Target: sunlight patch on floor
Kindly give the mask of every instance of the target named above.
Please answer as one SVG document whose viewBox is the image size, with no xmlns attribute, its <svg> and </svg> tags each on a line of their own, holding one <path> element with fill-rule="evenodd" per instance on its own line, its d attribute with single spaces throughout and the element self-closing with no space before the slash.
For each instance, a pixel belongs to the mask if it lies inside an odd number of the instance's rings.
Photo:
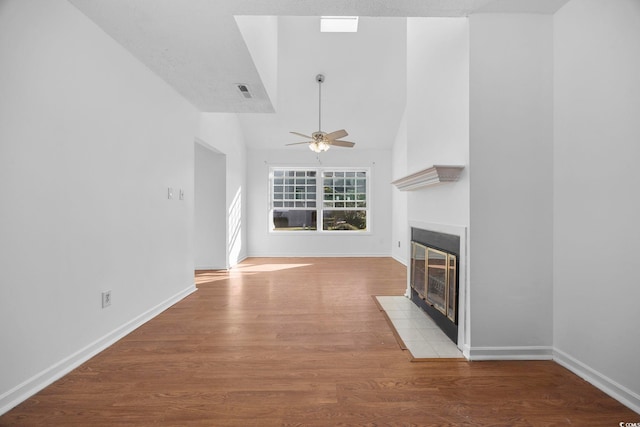
<svg viewBox="0 0 640 427">
<path fill-rule="evenodd" d="M 306 267 L 312 264 L 305 263 L 307 264 L 295 263 L 296 264 L 290 263 L 292 264 L 258 264 L 260 265 L 242 264 L 234 267 L 231 271 L 250 272 L 271 272 L 290 269 L 295 268 Z"/>
</svg>

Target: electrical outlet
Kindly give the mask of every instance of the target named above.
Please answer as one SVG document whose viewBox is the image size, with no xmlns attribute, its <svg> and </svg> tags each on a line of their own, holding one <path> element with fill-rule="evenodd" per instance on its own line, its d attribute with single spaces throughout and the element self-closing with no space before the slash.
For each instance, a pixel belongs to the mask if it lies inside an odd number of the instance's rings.
<svg viewBox="0 0 640 427">
<path fill-rule="evenodd" d="M 401 245 L 401 243 L 399 240 L 398 242 L 398 246 L 400 249 Z"/>
<path fill-rule="evenodd" d="M 169 199 L 173 199 L 173 188 L 169 187 L 167 193 L 168 200 Z"/>
<path fill-rule="evenodd" d="M 111 299 L 111 290 L 106 291 L 102 292 L 102 308 L 105 308 L 111 305 L 112 300 Z"/>
</svg>

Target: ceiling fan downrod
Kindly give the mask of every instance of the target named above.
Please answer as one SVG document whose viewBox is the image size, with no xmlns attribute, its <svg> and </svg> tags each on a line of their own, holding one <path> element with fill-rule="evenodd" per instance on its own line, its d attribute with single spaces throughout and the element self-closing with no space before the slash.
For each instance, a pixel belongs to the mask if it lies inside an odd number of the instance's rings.
<svg viewBox="0 0 640 427">
<path fill-rule="evenodd" d="M 325 76 L 322 74 L 318 74 L 315 79 L 318 83 L 319 87 L 319 98 L 318 96 L 319 102 L 319 109 L 318 107 L 319 114 L 319 118 L 318 133 L 321 133 L 321 86 L 325 79 Z"/>
</svg>

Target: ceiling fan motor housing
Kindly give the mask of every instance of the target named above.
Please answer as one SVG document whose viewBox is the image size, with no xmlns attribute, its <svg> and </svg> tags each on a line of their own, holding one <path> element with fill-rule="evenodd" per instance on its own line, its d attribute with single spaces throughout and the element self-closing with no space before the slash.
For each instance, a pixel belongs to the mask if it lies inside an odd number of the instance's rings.
<svg viewBox="0 0 640 427">
<path fill-rule="evenodd" d="M 321 132 L 316 132 L 312 133 L 313 140 L 316 141 L 321 141 L 326 140 L 326 134 L 327 133 L 319 131 Z"/>
<path fill-rule="evenodd" d="M 318 74 L 315 79 L 317 83 L 323 83 L 325 79 L 325 76 L 322 74 Z"/>
</svg>

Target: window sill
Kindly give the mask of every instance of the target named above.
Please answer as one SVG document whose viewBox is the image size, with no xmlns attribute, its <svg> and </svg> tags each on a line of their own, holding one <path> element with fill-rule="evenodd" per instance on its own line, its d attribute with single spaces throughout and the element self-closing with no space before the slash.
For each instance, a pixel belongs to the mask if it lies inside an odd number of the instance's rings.
<svg viewBox="0 0 640 427">
<path fill-rule="evenodd" d="M 370 230 L 362 231 L 345 231 L 337 230 L 333 231 L 315 230 L 299 230 L 295 231 L 289 230 L 269 230 L 267 234 L 274 235 L 311 235 L 344 236 L 359 236 L 372 235 L 372 232 Z"/>
</svg>

